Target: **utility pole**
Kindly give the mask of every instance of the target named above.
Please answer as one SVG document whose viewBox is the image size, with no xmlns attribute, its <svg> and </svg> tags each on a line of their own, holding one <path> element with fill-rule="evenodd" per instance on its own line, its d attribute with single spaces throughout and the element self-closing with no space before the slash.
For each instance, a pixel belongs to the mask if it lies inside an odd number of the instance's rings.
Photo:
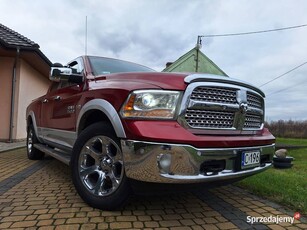
<svg viewBox="0 0 307 230">
<path fill-rule="evenodd" d="M 200 39 L 204 36 L 198 36 L 197 40 L 196 49 L 196 61 L 195 59 L 196 63 L 195 68 L 195 72 L 198 72 L 199 66 L 199 50 L 201 49 L 202 45 L 202 39 Z"/>
</svg>

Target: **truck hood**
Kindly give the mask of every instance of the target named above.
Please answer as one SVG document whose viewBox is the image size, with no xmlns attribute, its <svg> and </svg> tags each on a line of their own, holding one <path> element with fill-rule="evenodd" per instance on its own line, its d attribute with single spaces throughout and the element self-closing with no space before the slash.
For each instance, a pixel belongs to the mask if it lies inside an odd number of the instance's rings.
<svg viewBox="0 0 307 230">
<path fill-rule="evenodd" d="M 91 84 L 91 88 L 95 88 L 96 89 L 101 87 L 104 88 L 108 85 L 112 84 L 112 86 L 120 84 L 122 88 L 133 90 L 140 88 L 159 88 L 169 90 L 185 90 L 187 85 L 183 79 L 190 74 L 176 73 L 170 73 L 148 72 L 139 72 L 137 73 L 121 73 L 105 75 L 97 76 L 95 77 L 97 80 Z"/>
<path fill-rule="evenodd" d="M 167 90 L 180 90 L 184 91 L 186 89 L 187 85 L 193 82 L 211 82 L 228 83 L 246 87 L 252 89 L 256 91 L 264 97 L 264 93 L 258 88 L 243 81 L 228 77 L 203 73 L 171 73 L 149 72 L 140 72 L 138 73 L 122 73 L 112 74 L 101 76 L 96 76 L 96 82 L 91 84 L 91 88 L 104 88 L 109 85 L 115 86 L 115 85 L 128 90 L 134 90 L 143 88 L 159 88 Z"/>
</svg>

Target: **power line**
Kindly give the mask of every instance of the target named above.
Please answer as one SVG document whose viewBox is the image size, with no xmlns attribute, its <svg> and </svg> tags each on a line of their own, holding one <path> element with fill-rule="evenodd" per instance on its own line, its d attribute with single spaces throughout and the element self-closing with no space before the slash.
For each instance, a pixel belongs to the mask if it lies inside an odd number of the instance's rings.
<svg viewBox="0 0 307 230">
<path fill-rule="evenodd" d="M 307 64 L 307 62 L 305 62 L 301 64 L 286 72 L 267 82 L 259 86 L 260 87 L 261 87 L 270 83 L 284 76 L 297 69 L 301 67 L 306 64 Z"/>
<path fill-rule="evenodd" d="M 235 36 L 248 35 L 255 34 L 273 32 L 285 30 L 295 29 L 307 26 L 307 24 L 303 24 L 301 25 L 292 26 L 288 27 L 284 27 L 275 29 L 264 30 L 258 31 L 242 32 L 238 33 L 220 34 L 204 35 L 199 35 L 197 41 L 197 45 L 200 45 L 200 47 L 202 42 L 201 38 L 206 37 L 218 37 Z M 261 87 L 270 83 L 282 77 L 299 68 L 306 64 L 307 64 L 307 62 L 305 62 L 301 64 L 286 72 L 267 82 L 259 86 L 260 87 Z"/>
<path fill-rule="evenodd" d="M 283 89 L 277 91 L 267 94 L 267 96 L 270 96 L 284 91 L 294 88 L 298 86 L 300 86 L 304 83 L 306 83 L 306 79 L 305 81 L 299 83 Z"/>
<path fill-rule="evenodd" d="M 293 26 L 280 28 L 267 30 L 255 31 L 245 32 L 233 33 L 225 34 L 221 34 L 203 35 L 198 36 L 200 37 L 218 37 L 235 36 L 248 35 L 255 34 L 264 33 L 280 31 L 285 30 L 295 29 L 307 26 L 307 24 L 301 24 L 303 25 L 299 25 Z"/>
</svg>

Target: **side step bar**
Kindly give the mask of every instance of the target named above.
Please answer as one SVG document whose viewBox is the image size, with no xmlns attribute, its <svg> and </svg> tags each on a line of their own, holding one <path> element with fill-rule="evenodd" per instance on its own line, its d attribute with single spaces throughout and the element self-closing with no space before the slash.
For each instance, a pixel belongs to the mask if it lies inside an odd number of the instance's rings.
<svg viewBox="0 0 307 230">
<path fill-rule="evenodd" d="M 68 165 L 70 164 L 71 154 L 68 153 L 60 150 L 58 149 L 54 149 L 45 145 L 41 144 L 34 144 L 34 147 L 39 150 L 51 156 L 64 163 Z"/>
</svg>

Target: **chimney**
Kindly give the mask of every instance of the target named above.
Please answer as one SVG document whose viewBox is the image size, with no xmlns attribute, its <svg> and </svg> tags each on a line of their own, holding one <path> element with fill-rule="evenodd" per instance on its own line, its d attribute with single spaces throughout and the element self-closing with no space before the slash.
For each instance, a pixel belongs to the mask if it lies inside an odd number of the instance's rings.
<svg viewBox="0 0 307 230">
<path fill-rule="evenodd" d="M 166 68 L 170 67 L 169 66 L 173 64 L 173 62 L 167 62 L 166 64 Z"/>
</svg>

